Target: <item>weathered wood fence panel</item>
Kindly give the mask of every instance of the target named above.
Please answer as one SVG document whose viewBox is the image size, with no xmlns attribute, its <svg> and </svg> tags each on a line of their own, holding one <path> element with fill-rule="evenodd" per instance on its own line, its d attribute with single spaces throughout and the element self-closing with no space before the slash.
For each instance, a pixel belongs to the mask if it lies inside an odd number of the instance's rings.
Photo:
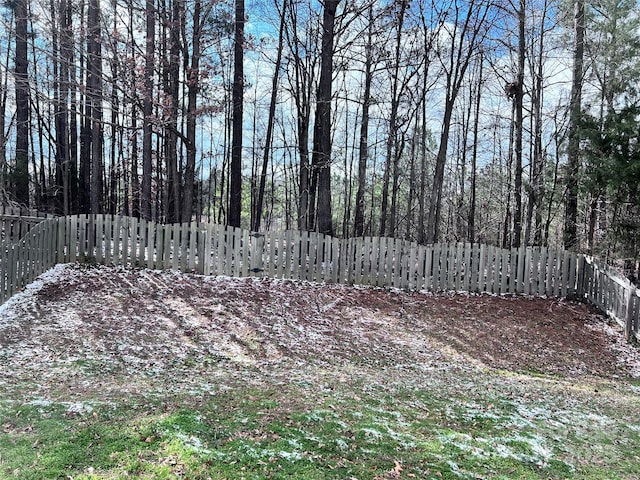
<svg viewBox="0 0 640 480">
<path fill-rule="evenodd" d="M 211 275 L 240 276 L 265 276 L 321 282 L 358 284 L 415 290 L 450 291 L 584 298 L 624 325 L 627 336 L 639 336 L 640 294 L 634 286 L 607 267 L 590 258 L 569 252 L 537 247 L 510 249 L 467 243 L 424 245 L 393 238 L 373 237 L 339 239 L 312 232 L 287 231 L 259 234 L 236 228 L 197 222 L 168 225 L 127 217 L 103 215 L 74 215 L 35 221 L 33 216 L 22 220 L 0 218 L 3 232 L 12 232 L 0 249 L 0 302 L 4 301 L 47 269 L 61 262 L 93 262 L 135 267 L 167 269 Z"/>
<path fill-rule="evenodd" d="M 41 217 L 39 223 L 31 225 L 27 232 L 22 232 L 20 239 L 14 242 L 4 242 L 0 248 L 0 302 L 4 302 L 20 289 L 44 272 L 58 263 L 57 248 L 59 235 L 58 230 L 60 224 L 57 219 L 48 219 L 43 221 Z"/>
</svg>

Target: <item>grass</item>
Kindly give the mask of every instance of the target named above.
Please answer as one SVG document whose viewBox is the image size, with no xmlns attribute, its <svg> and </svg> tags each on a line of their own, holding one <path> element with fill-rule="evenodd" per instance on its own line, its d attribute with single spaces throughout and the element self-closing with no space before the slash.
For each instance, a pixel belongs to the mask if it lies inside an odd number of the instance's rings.
<svg viewBox="0 0 640 480">
<path fill-rule="evenodd" d="M 0 404 L 3 434 L 0 438 L 0 478 L 21 480 L 66 478 L 83 479 L 147 478 L 152 479 L 252 479 L 275 478 L 331 479 L 417 478 L 428 479 L 640 479 L 640 427 L 637 416 L 637 386 L 621 392 L 617 385 L 605 385 L 601 399 L 592 399 L 575 389 L 564 395 L 546 398 L 538 391 L 529 398 L 507 397 L 504 391 L 476 388 L 463 392 L 410 387 L 388 388 L 356 381 L 339 384 L 329 389 L 302 383 L 298 385 L 237 388 L 216 394 L 157 398 L 142 402 L 124 399 L 107 403 L 36 401 L 25 403 L 6 401 Z M 497 385 L 506 377 L 494 374 L 493 382 Z M 539 383 L 531 391 L 549 387 Z M 540 378 L 526 379 L 535 384 Z"/>
</svg>

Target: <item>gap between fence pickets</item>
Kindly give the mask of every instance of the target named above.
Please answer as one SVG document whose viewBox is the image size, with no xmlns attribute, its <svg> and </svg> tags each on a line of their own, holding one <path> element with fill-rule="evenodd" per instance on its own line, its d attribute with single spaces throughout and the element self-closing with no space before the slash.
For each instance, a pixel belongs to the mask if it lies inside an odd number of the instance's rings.
<svg viewBox="0 0 640 480">
<path fill-rule="evenodd" d="M 312 232 L 286 231 L 255 234 L 243 229 L 196 222 L 166 225 L 130 217 L 86 214 L 45 219 L 41 217 L 23 217 L 19 220 L 6 215 L 0 218 L 2 228 L 14 228 L 12 221 L 33 224 L 21 231 L 22 239 L 4 243 L 0 280 L 0 297 L 3 302 L 20 288 L 56 263 L 86 261 L 239 277 L 268 275 L 273 277 L 323 282 L 359 284 L 417 290 L 460 290 L 492 293 L 582 297 L 622 324 L 628 339 L 639 333 L 640 293 L 628 280 L 620 277 L 593 258 L 541 247 L 510 249 L 467 243 L 423 245 L 403 240 L 381 237 L 339 239 Z"/>
</svg>

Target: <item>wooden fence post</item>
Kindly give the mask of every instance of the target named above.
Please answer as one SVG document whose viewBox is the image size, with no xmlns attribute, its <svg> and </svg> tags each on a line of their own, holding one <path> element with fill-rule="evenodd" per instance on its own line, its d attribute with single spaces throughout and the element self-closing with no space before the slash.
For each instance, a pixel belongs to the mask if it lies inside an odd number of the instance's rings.
<svg viewBox="0 0 640 480">
<path fill-rule="evenodd" d="M 631 285 L 626 291 L 628 297 L 627 300 L 625 320 L 625 338 L 627 341 L 631 341 L 633 337 L 634 317 L 634 304 L 635 288 Z"/>
<path fill-rule="evenodd" d="M 264 269 L 264 259 L 263 259 L 265 240 L 265 235 L 258 232 L 254 232 L 249 235 L 250 247 L 250 275 L 257 276 L 262 276 Z"/>
</svg>

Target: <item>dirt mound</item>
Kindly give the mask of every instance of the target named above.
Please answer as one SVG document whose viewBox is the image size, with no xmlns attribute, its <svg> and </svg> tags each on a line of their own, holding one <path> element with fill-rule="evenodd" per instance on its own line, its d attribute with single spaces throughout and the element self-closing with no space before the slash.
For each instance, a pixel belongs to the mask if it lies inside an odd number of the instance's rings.
<svg viewBox="0 0 640 480">
<path fill-rule="evenodd" d="M 137 391 L 145 388 L 145 379 L 170 373 L 171 386 L 215 381 L 215 375 L 232 372 L 268 371 L 270 365 L 287 363 L 294 377 L 296 365 L 343 365 L 346 371 L 357 366 L 388 368 L 410 365 L 433 371 L 451 368 L 490 368 L 563 377 L 588 376 L 614 377 L 640 374 L 640 351 L 624 342 L 621 332 L 585 305 L 554 299 L 413 293 L 336 285 L 324 285 L 269 279 L 242 279 L 216 278 L 156 271 L 70 265 L 59 265 L 0 308 L 0 385 L 5 388 L 27 382 L 36 390 L 104 388 Z M 92 371 L 94 385 L 83 385 L 83 372 Z M 202 370 L 202 377 L 194 378 L 193 370 Z"/>
</svg>

